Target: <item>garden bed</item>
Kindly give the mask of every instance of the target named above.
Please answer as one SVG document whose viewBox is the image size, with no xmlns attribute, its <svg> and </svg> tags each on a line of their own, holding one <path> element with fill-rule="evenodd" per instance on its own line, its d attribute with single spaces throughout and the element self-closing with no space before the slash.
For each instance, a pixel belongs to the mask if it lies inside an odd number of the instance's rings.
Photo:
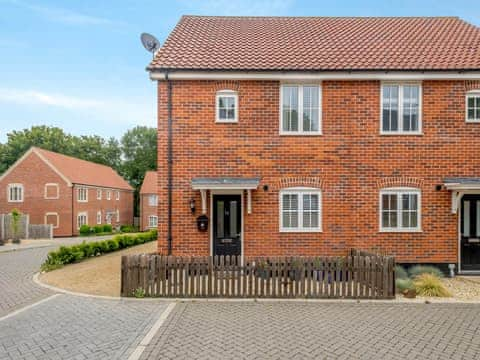
<svg viewBox="0 0 480 360">
<path fill-rule="evenodd" d="M 157 247 L 157 241 L 142 244 L 101 256 L 90 258 L 81 262 L 68 265 L 56 270 L 39 274 L 39 280 L 43 283 L 70 291 L 94 295 L 111 296 L 119 296 L 120 291 L 121 257 L 124 255 L 129 255 L 147 253 L 151 253 L 155 251 Z"/>
</svg>

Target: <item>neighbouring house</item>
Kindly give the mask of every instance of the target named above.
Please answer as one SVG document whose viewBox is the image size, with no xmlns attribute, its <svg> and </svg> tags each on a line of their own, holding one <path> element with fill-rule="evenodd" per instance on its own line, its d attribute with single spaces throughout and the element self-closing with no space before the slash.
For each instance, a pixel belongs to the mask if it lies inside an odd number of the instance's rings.
<svg viewBox="0 0 480 360">
<path fill-rule="evenodd" d="M 227 17 L 183 16 L 148 67 L 150 77 L 158 83 L 158 181 L 159 208 L 158 213 L 159 251 L 182 255 L 340 255 L 352 248 L 371 249 L 394 254 L 398 263 L 432 263 L 446 268 L 450 263 L 462 272 L 480 271 L 480 88 L 480 29 L 456 17 L 367 18 L 285 17 Z"/>
<path fill-rule="evenodd" d="M 144 178 L 140 191 L 140 229 L 143 231 L 158 227 L 158 202 L 157 179 L 157 175 L 156 171 L 147 171 Z"/>
<path fill-rule="evenodd" d="M 121 225 L 131 225 L 133 221 L 133 188 L 117 173 L 110 167 L 79 159 L 38 148 L 32 147 L 0 177 L 0 213 L 9 213 L 15 208 L 28 215 L 31 223 L 42 224 L 53 224 L 54 236 L 70 236 L 79 234 L 79 228 L 83 225 L 101 225 L 110 224 L 114 227 Z"/>
</svg>

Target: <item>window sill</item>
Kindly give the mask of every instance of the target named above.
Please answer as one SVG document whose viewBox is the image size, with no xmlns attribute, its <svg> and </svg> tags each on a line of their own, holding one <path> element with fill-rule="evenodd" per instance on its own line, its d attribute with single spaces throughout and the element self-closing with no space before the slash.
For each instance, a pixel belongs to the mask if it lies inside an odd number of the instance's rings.
<svg viewBox="0 0 480 360">
<path fill-rule="evenodd" d="M 238 123 L 238 120 L 222 120 L 216 119 L 215 123 L 223 124 L 227 124 Z"/>
<path fill-rule="evenodd" d="M 478 120 L 466 120 L 465 122 L 467 123 L 478 124 L 480 123 L 480 119 Z"/>
<path fill-rule="evenodd" d="M 383 136 L 422 136 L 424 135 L 423 132 L 380 132 L 380 135 Z"/>
<path fill-rule="evenodd" d="M 381 229 L 380 228 L 379 233 L 421 233 L 424 231 L 421 229 Z"/>
<path fill-rule="evenodd" d="M 8 203 L 22 203 L 25 201 L 21 200 L 8 200 Z"/>
<path fill-rule="evenodd" d="M 280 229 L 279 232 L 282 233 L 321 233 L 323 232 L 322 229 L 311 229 L 313 230 L 307 229 Z"/>
<path fill-rule="evenodd" d="M 324 135 L 320 132 L 305 133 L 293 132 L 280 132 L 279 135 L 282 136 L 317 136 L 321 136 Z"/>
</svg>

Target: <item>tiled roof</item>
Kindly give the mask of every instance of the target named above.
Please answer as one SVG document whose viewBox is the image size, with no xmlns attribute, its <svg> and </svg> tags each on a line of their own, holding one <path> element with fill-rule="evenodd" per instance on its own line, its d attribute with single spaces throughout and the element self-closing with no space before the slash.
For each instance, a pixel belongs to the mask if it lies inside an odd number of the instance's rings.
<svg viewBox="0 0 480 360">
<path fill-rule="evenodd" d="M 274 17 L 229 17 L 183 16 L 150 65 L 148 69 L 221 70 L 295 70 L 299 71 L 374 70 L 480 70 L 480 29 L 456 17 Z"/>
<path fill-rule="evenodd" d="M 118 189 L 133 190 L 133 188 L 115 171 L 110 167 L 57 153 L 38 148 L 33 149 L 42 156 L 65 177 L 72 183 L 77 184 L 96 186 Z"/>
<path fill-rule="evenodd" d="M 157 172 L 155 171 L 147 171 L 144 178 L 140 191 L 141 194 L 157 194 Z"/>
</svg>

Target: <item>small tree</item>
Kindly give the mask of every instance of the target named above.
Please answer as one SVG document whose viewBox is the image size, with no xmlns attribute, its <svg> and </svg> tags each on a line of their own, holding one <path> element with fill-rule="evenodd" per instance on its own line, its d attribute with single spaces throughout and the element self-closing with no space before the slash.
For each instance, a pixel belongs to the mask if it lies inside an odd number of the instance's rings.
<svg viewBox="0 0 480 360">
<path fill-rule="evenodd" d="M 15 209 L 13 209 L 11 213 L 12 219 L 11 227 L 12 233 L 12 239 L 13 243 L 20 243 L 19 229 L 19 225 L 21 217 L 21 214 L 19 210 Z"/>
</svg>

